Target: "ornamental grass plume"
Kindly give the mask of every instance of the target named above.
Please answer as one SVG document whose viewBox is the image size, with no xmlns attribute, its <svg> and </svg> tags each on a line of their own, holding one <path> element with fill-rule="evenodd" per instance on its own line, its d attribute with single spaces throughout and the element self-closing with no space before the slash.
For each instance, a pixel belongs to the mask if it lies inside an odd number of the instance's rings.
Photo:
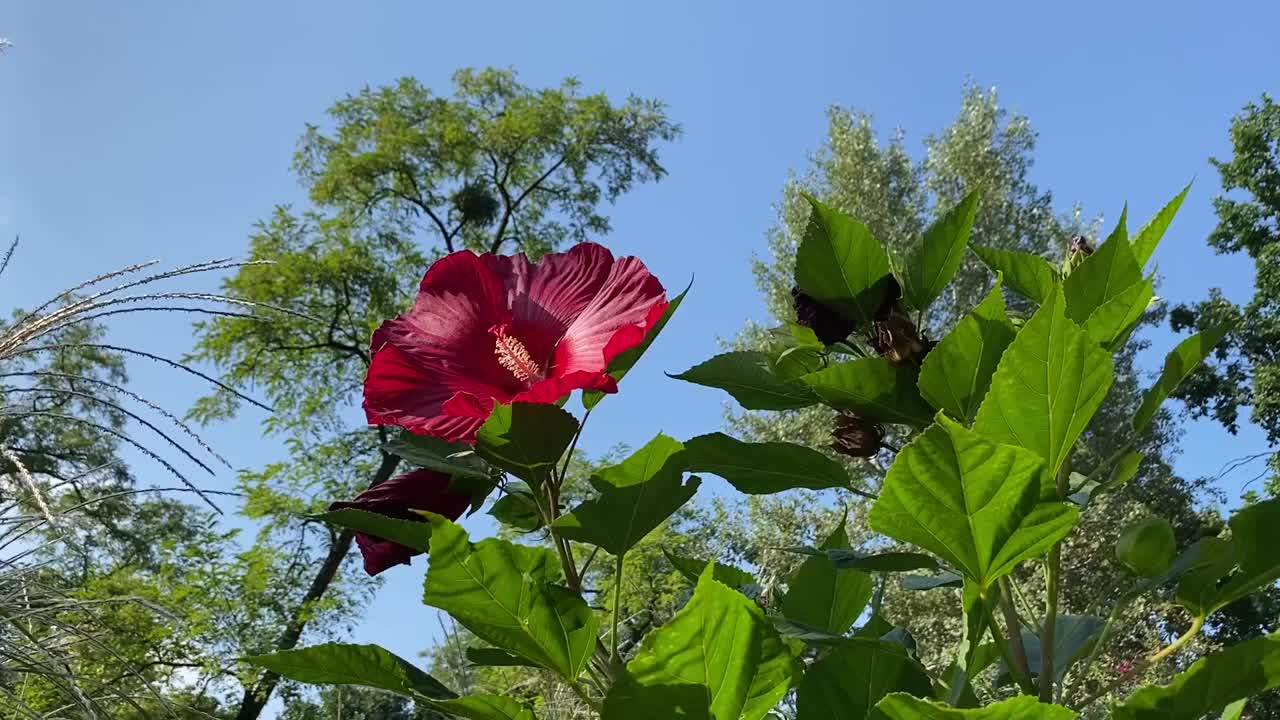
<svg viewBox="0 0 1280 720">
<path fill-rule="evenodd" d="M 217 294 L 157 289 L 164 281 L 258 264 L 222 259 L 162 270 L 156 260 L 104 273 L 59 293 L 30 311 L 17 312 L 12 320 L 0 325 L 0 703 L 19 717 L 111 717 L 128 708 L 145 714 L 141 702 L 172 709 L 157 691 L 140 698 L 108 684 L 83 682 L 74 664 L 77 649 L 84 647 L 121 662 L 113 671 L 121 678 L 143 677 L 103 641 L 94 617 L 111 605 L 134 604 L 169 622 L 181 622 L 174 612 L 134 596 L 87 599 L 49 573 L 46 557 L 60 549 L 86 554 L 73 532 L 97 504 L 140 493 L 189 491 L 220 513 L 213 496 L 233 494 L 204 490 L 174 463 L 176 455 L 212 476 L 212 464 L 231 465 L 178 416 L 126 387 L 125 358 L 140 360 L 199 378 L 261 408 L 265 406 L 182 361 L 105 341 L 106 324 L 119 317 L 150 313 L 189 314 L 261 318 L 260 310 L 288 312 Z M 118 452 L 127 447 L 141 453 L 177 480 L 175 487 L 135 488 Z M 37 712 L 23 696 L 34 680 L 63 705 Z M 82 439 L 82 452 L 69 452 L 58 440 L 73 437 Z M 18 244 L 16 239 L 0 260 L 0 276 L 6 270 Z"/>
</svg>

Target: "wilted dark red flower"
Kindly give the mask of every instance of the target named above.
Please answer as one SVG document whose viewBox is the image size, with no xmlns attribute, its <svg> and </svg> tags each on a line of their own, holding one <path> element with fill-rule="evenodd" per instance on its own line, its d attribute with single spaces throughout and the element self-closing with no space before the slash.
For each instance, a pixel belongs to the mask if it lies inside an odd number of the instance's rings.
<svg viewBox="0 0 1280 720">
<path fill-rule="evenodd" d="M 1069 242 L 1069 253 L 1073 254 L 1078 253 L 1085 256 L 1092 255 L 1093 249 L 1085 236 L 1081 235 L 1074 235 Z"/>
<path fill-rule="evenodd" d="M 422 468 L 391 478 L 361 493 L 352 500 L 332 503 L 329 510 L 352 508 L 400 519 L 425 522 L 425 518 L 413 510 L 430 511 L 456 521 L 471 504 L 470 496 L 449 491 L 450 476 Z M 409 564 L 411 557 L 420 553 L 415 550 L 391 541 L 363 533 L 356 533 L 356 541 L 362 553 L 365 570 L 371 577 L 397 564 Z"/>
<path fill-rule="evenodd" d="M 837 452 L 853 457 L 871 457 L 881 449 L 884 432 L 880 426 L 864 418 L 854 415 L 842 413 L 836 416 L 832 433 L 833 439 L 831 448 Z"/>
<path fill-rule="evenodd" d="M 894 308 L 885 319 L 875 321 L 871 339 L 874 349 L 895 365 L 903 365 L 922 358 L 926 350 L 926 346 L 910 316 Z"/>
<path fill-rule="evenodd" d="M 665 289 L 639 259 L 628 257 L 616 260 L 605 247 L 584 242 L 563 253 L 548 254 L 534 264 L 523 254 L 508 256 L 457 251 L 434 263 L 423 278 L 414 307 L 406 314 L 384 323 L 372 336 L 372 362 L 364 386 L 364 407 L 370 424 L 393 424 L 421 434 L 469 442 L 495 405 L 514 402 L 553 403 L 576 388 L 616 392 L 616 381 L 605 371 L 612 358 L 644 340 L 667 306 Z"/>
<path fill-rule="evenodd" d="M 856 326 L 856 321 L 845 317 L 838 311 L 819 302 L 798 288 L 792 288 L 791 292 L 798 324 L 813 330 L 816 337 L 826 346 L 846 339 Z"/>
</svg>

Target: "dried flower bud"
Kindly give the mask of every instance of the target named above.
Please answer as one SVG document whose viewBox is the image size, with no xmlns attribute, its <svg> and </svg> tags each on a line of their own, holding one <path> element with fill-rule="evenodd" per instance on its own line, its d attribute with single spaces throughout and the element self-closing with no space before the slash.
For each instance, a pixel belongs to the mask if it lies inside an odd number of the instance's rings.
<svg viewBox="0 0 1280 720">
<path fill-rule="evenodd" d="M 1094 250 L 1086 238 L 1082 235 L 1074 235 L 1069 242 L 1067 256 L 1063 266 L 1063 271 L 1064 275 L 1068 275 L 1075 269 L 1081 265 L 1088 256 L 1092 254 Z"/>
<path fill-rule="evenodd" d="M 849 414 L 838 414 L 834 420 L 832 450 L 851 457 L 870 457 L 876 454 L 881 447 L 884 433 L 880 426 L 864 418 Z"/>
<path fill-rule="evenodd" d="M 877 320 L 874 324 L 871 342 L 876 351 L 895 365 L 903 365 L 921 359 L 926 350 L 925 343 L 921 338 L 915 325 L 905 313 L 895 309 L 883 320 Z"/>
<path fill-rule="evenodd" d="M 792 288 L 791 292 L 796 313 L 798 324 L 813 330 L 817 338 L 827 346 L 846 339 L 855 328 L 856 324 L 854 320 L 846 318 L 837 311 L 819 302 L 798 288 Z"/>
</svg>

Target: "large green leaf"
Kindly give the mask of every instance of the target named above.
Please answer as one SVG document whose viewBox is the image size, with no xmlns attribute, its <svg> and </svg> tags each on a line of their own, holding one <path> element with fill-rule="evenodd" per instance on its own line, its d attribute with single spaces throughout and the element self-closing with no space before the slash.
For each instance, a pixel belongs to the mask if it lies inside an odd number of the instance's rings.
<svg viewBox="0 0 1280 720">
<path fill-rule="evenodd" d="M 1147 224 L 1140 229 L 1132 240 L 1133 252 L 1139 264 L 1144 266 L 1148 262 L 1191 188 L 1189 183 L 1185 188 L 1149 220 Z"/>
<path fill-rule="evenodd" d="M 1023 296 L 1037 303 L 1041 303 L 1053 293 L 1055 287 L 1061 279 L 1059 271 L 1045 259 L 1039 256 L 1022 252 L 970 245 L 971 249 L 992 271 L 1002 276 L 1003 284 Z"/>
<path fill-rule="evenodd" d="M 718 355 L 679 374 L 670 377 L 693 383 L 725 390 L 745 409 L 756 410 L 783 410 L 804 408 L 816 404 L 818 399 L 811 389 L 802 382 L 779 378 L 771 372 L 768 358 L 763 352 L 749 351 L 734 351 Z"/>
<path fill-rule="evenodd" d="M 699 684 L 681 683 L 646 685 L 639 683 L 627 673 L 622 673 L 610 688 L 604 701 L 601 716 L 604 720 L 655 720 L 669 718 L 676 720 L 717 720 L 720 716 L 712 716 L 710 706 L 711 699 L 706 687 Z"/>
<path fill-rule="evenodd" d="M 797 661 L 764 614 L 752 601 L 716 580 L 708 570 L 702 575 L 691 599 L 669 622 L 646 636 L 627 669 L 636 685 L 652 689 L 653 697 L 666 697 L 659 688 L 677 689 L 691 685 L 700 687 L 714 720 L 760 720 L 783 698 L 798 671 Z M 655 718 L 650 704 L 648 718 Z M 641 717 L 631 713 L 617 717 Z"/>
<path fill-rule="evenodd" d="M 494 465 L 536 485 L 549 475 L 567 448 L 578 428 L 578 422 L 573 416 L 556 406 L 549 404 L 515 403 L 510 405 L 498 405 L 476 434 L 476 453 Z"/>
<path fill-rule="evenodd" d="M 653 326 L 639 343 L 616 355 L 610 362 L 606 370 L 616 381 L 620 381 L 634 366 L 662 331 L 669 320 L 679 307 L 692 285 L 692 279 L 686 289 L 670 301 Z M 603 399 L 605 393 L 594 390 L 583 390 L 582 401 L 585 408 L 591 409 Z"/>
<path fill-rule="evenodd" d="M 249 662 L 295 681 L 312 684 L 356 685 L 384 690 L 408 697 L 425 698 L 452 698 L 456 695 L 438 681 L 409 662 L 376 645 L 362 645 L 339 643 L 326 643 L 321 645 L 244 658 Z"/>
<path fill-rule="evenodd" d="M 1094 341 L 1106 348 L 1113 349 L 1119 346 L 1130 334 L 1150 306 L 1154 296 L 1154 282 L 1150 279 L 1143 279 L 1131 285 L 1095 309 L 1083 322 L 1083 328 Z"/>
<path fill-rule="evenodd" d="M 974 191 L 965 196 L 956 206 L 936 220 L 924 233 L 920 241 L 910 247 L 903 258 L 901 272 L 903 298 L 913 308 L 924 309 L 937 298 L 953 278 L 963 259 L 980 199 L 980 192 Z"/>
<path fill-rule="evenodd" d="M 1126 212 L 1122 212 L 1121 217 L 1113 233 L 1064 280 L 1063 287 L 1066 300 L 1066 317 L 1082 325 L 1100 307 L 1124 293 L 1127 289 L 1143 280 L 1141 266 L 1134 257 L 1125 226 Z"/>
<path fill-rule="evenodd" d="M 1076 717 L 1076 713 L 1062 706 L 1043 703 L 1031 696 L 1020 696 L 989 705 L 983 708 L 965 709 L 954 708 L 938 703 L 900 693 L 886 696 L 876 707 L 891 720 L 1071 720 Z"/>
<path fill-rule="evenodd" d="M 875 708 L 876 703 L 890 693 L 903 692 L 924 697 L 932 696 L 932 684 L 926 670 L 899 646 L 881 641 L 857 639 L 847 641 L 808 668 L 797 690 L 797 720 L 845 720 L 882 719 L 886 716 Z"/>
<path fill-rule="evenodd" d="M 988 389 L 1001 357 L 1016 335 L 1007 313 L 999 279 L 987 296 L 968 314 L 931 350 L 922 363 L 917 384 L 923 397 L 936 407 L 943 409 L 959 420 L 968 421 L 974 417 Z"/>
<path fill-rule="evenodd" d="M 1149 686 L 1138 689 L 1122 703 L 1112 708 L 1111 719 L 1116 720 L 1197 720 L 1234 702 L 1280 686 L 1280 633 L 1255 638 L 1199 659 L 1186 670 L 1175 676 L 1170 684 L 1163 686 Z"/>
<path fill-rule="evenodd" d="M 721 433 L 712 433 L 688 439 L 685 444 L 685 461 L 690 471 L 715 474 L 730 482 L 738 491 L 749 494 L 770 494 L 796 488 L 819 489 L 850 487 L 850 476 L 844 466 L 819 452 L 803 446 L 782 442 L 747 443 Z"/>
<path fill-rule="evenodd" d="M 490 475 L 487 468 L 470 446 L 462 443 L 452 443 L 436 437 L 417 435 L 405 431 L 385 444 L 384 449 L 388 452 L 399 456 L 408 463 L 447 474 L 453 477 L 484 481 L 489 479 Z"/>
<path fill-rule="evenodd" d="M 825 554 L 809 556 L 789 578 L 787 591 L 781 599 L 779 608 L 785 618 L 829 633 L 840 634 L 846 633 L 859 616 L 871 597 L 874 583 L 870 575 L 859 570 L 841 569 Z M 849 549 L 849 543 L 842 517 L 837 527 L 821 546 L 823 550 Z"/>
<path fill-rule="evenodd" d="M 891 280 L 891 265 L 889 257 L 879 242 L 862 223 L 805 195 L 812 208 L 807 228 L 797 251 L 795 274 L 796 286 L 817 301 L 864 325 L 869 325 L 885 296 Z"/>
<path fill-rule="evenodd" d="M 1179 588 L 1179 598 L 1194 613 L 1205 616 L 1255 591 L 1273 584 L 1280 578 L 1280 524 L 1280 497 L 1246 506 L 1234 513 L 1230 519 L 1231 536 L 1229 547 L 1222 547 L 1200 570 L 1189 573 Z M 1234 566 L 1234 570 L 1224 581 L 1218 580 Z"/>
<path fill-rule="evenodd" d="M 736 567 L 714 562 L 712 566 L 712 578 L 732 588 L 739 589 L 756 583 L 755 577 L 749 573 Z M 664 548 L 663 553 L 674 569 L 695 585 L 706 568 L 709 562 L 677 555 Z"/>
<path fill-rule="evenodd" d="M 916 384 L 918 369 L 911 365 L 897 366 L 880 357 L 870 357 L 843 362 L 799 378 L 828 405 L 834 408 L 855 413 L 865 418 L 881 422 L 909 424 L 925 424 L 932 417 L 934 410 L 921 396 Z"/>
<path fill-rule="evenodd" d="M 467 720 L 537 720 L 532 708 L 509 697 L 493 695 L 471 695 L 452 700 L 442 701 L 417 701 L 422 705 Z"/>
<path fill-rule="evenodd" d="M 1070 453 L 1075 443 L 1104 399 L 1113 379 L 1113 365 L 1110 355 L 1089 338 L 1083 330 L 1064 315 L 1064 299 L 1060 290 L 1049 295 L 1004 353 L 976 419 L 973 429 L 994 441 L 1027 448 L 1046 460 L 1046 475 L 1052 477 Z"/>
<path fill-rule="evenodd" d="M 595 647 L 598 620 L 584 601 L 577 595 L 553 583 L 560 577 L 556 555 L 546 548 L 518 545 L 494 538 L 471 544 L 463 528 L 435 514 L 429 516 L 432 528 L 429 565 L 426 577 L 424 603 L 444 610 L 483 641 L 523 657 L 566 678 L 575 680 Z"/>
<path fill-rule="evenodd" d="M 1140 433 L 1144 430 L 1159 407 L 1180 384 L 1188 376 L 1197 368 L 1227 333 L 1234 329 L 1234 321 L 1228 321 L 1211 328 L 1206 329 L 1183 340 L 1167 355 L 1161 375 L 1154 385 L 1146 391 L 1141 405 L 1133 419 L 1133 426 L 1136 432 Z"/>
<path fill-rule="evenodd" d="M 917 591 L 931 590 L 942 587 L 961 587 L 964 578 L 958 574 L 949 571 L 945 571 L 940 573 L 928 575 L 911 575 L 901 578 L 900 585 L 903 589 Z"/>
<path fill-rule="evenodd" d="M 619 464 L 602 469 L 592 475 L 590 482 L 598 493 L 555 521 L 554 525 L 565 538 L 595 545 L 615 555 L 622 555 L 694 496 L 700 483 L 697 476 L 683 482 L 685 466 L 684 445 L 665 435 L 659 434 L 638 451 Z"/>
<path fill-rule="evenodd" d="M 430 526 L 424 522 L 388 517 L 377 513 L 351 508 L 330 511 L 314 516 L 318 519 L 331 524 L 391 541 L 413 549 L 419 552 L 427 552 L 430 535 Z"/>
<path fill-rule="evenodd" d="M 1036 454 L 1012 445 L 995 443 L 939 413 L 938 424 L 929 427 L 903 449 L 887 473 L 879 498 L 875 502 L 867 519 L 872 528 L 891 537 L 922 547 L 942 557 L 985 589 L 1020 562 L 1044 552 L 1069 532 L 1077 517 L 1077 510 L 1065 503 L 1038 503 L 1043 462 Z"/>
</svg>

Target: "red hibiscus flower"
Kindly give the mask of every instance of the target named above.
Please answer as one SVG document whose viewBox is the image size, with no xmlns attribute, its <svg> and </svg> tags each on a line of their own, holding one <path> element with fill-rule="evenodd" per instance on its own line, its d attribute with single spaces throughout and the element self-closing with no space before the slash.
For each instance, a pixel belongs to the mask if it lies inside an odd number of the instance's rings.
<svg viewBox="0 0 1280 720">
<path fill-rule="evenodd" d="M 361 493 L 351 501 L 335 502 L 330 505 L 331 510 L 353 508 L 399 519 L 425 522 L 425 518 L 412 510 L 425 510 L 456 520 L 467 510 L 471 502 L 470 496 L 449 491 L 450 476 L 425 469 L 418 469 L 392 478 Z M 372 576 L 398 564 L 409 564 L 410 558 L 420 552 L 394 542 L 363 533 L 356 533 L 356 542 L 362 553 L 365 571 Z"/>
<path fill-rule="evenodd" d="M 668 305 L 664 287 L 636 257 L 615 259 L 605 247 L 584 242 L 563 253 L 548 254 L 534 264 L 524 256 L 476 255 L 469 251 L 454 252 L 434 263 L 423 278 L 413 309 L 385 323 L 374 333 L 371 344 L 372 361 L 364 386 L 364 407 L 369 423 L 397 425 L 416 433 L 469 442 L 495 405 L 514 402 L 553 403 L 576 388 L 616 392 L 616 381 L 605 371 L 612 358 L 643 340 Z"/>
</svg>

